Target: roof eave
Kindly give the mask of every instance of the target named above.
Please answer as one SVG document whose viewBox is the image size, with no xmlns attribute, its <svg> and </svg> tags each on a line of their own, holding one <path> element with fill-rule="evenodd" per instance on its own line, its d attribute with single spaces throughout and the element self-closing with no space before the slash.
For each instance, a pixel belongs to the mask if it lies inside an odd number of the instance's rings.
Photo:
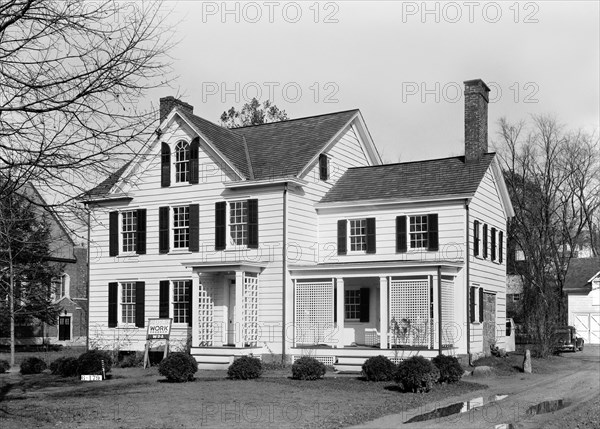
<svg viewBox="0 0 600 429">
<path fill-rule="evenodd" d="M 316 203 L 315 206 L 316 210 L 323 209 L 330 209 L 352 207 L 366 207 L 414 203 L 438 201 L 453 201 L 457 200 L 464 201 L 465 199 L 470 200 L 473 196 L 472 192 L 467 194 L 441 195 L 429 197 L 415 198 L 391 198 L 371 199 L 355 200 L 332 202 Z"/>
<path fill-rule="evenodd" d="M 127 195 L 121 194 L 114 194 L 112 195 L 106 195 L 100 196 L 93 198 L 83 199 L 82 202 L 84 204 L 95 204 L 107 202 L 126 201 L 130 201 L 134 198 Z"/>
<path fill-rule="evenodd" d="M 283 177 L 279 178 L 273 178 L 253 180 L 237 181 L 224 182 L 224 187 L 227 189 L 243 188 L 247 187 L 262 186 L 277 185 L 287 183 L 296 185 L 300 187 L 308 184 L 307 180 L 300 179 L 296 177 Z"/>
</svg>

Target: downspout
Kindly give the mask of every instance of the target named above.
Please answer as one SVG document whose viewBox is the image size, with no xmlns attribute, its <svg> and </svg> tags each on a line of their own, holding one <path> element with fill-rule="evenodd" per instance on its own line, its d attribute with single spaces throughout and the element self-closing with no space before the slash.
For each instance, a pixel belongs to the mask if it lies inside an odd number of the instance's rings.
<svg viewBox="0 0 600 429">
<path fill-rule="evenodd" d="M 86 292 L 87 305 L 86 314 L 86 328 L 87 332 L 86 339 L 86 350 L 89 350 L 90 326 L 89 320 L 90 306 L 90 272 L 91 270 L 90 263 L 91 245 L 90 247 L 91 239 L 91 212 L 89 207 L 86 204 L 88 229 L 87 234 L 87 259 L 86 263 L 87 267 Z"/>
<path fill-rule="evenodd" d="M 472 365 L 471 361 L 470 342 L 470 276 L 469 278 L 470 271 L 470 267 L 469 263 L 470 257 L 470 222 L 469 201 L 467 198 L 465 201 L 466 219 L 466 255 L 465 259 L 466 277 L 466 329 L 467 349 L 467 353 L 468 361 L 470 366 Z"/>
<path fill-rule="evenodd" d="M 439 355 L 442 355 L 442 336 L 443 338 L 442 331 L 442 289 L 441 268 L 440 264 L 437 269 L 438 285 L 438 293 L 437 291 L 438 299 L 438 349 Z"/>
<path fill-rule="evenodd" d="M 282 243 L 282 282 L 283 286 L 282 301 L 283 305 L 282 306 L 282 364 L 285 365 L 286 361 L 286 309 L 287 301 L 286 303 L 287 269 L 287 199 L 288 185 L 286 181 L 284 185 L 283 196 L 283 220 Z"/>
</svg>

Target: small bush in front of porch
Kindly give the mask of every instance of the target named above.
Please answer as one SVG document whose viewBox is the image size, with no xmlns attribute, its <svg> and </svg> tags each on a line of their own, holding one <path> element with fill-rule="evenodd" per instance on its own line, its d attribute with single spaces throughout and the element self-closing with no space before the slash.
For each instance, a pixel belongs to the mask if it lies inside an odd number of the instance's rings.
<svg viewBox="0 0 600 429">
<path fill-rule="evenodd" d="M 249 356 L 243 356 L 235 360 L 228 368 L 228 378 L 233 379 L 241 379 L 243 380 L 259 378 L 262 373 L 262 364 L 261 360 L 255 357 Z"/>
<path fill-rule="evenodd" d="M 78 369 L 78 359 L 74 357 L 60 357 L 52 362 L 49 366 L 51 373 L 55 375 L 59 375 L 63 377 L 72 377 L 77 375 Z"/>
<path fill-rule="evenodd" d="M 0 373 L 4 373 L 8 371 L 10 368 L 11 367 L 9 362 L 5 360 L 0 360 Z"/>
<path fill-rule="evenodd" d="M 292 366 L 292 378 L 302 380 L 316 380 L 321 378 L 325 375 L 326 371 L 326 367 L 323 363 L 312 357 L 304 356 L 295 361 Z"/>
<path fill-rule="evenodd" d="M 368 358 L 362 366 L 362 371 L 365 377 L 369 381 L 388 381 L 392 380 L 397 369 L 397 367 L 391 360 L 384 356 L 381 355 Z"/>
<path fill-rule="evenodd" d="M 439 369 L 440 373 L 440 377 L 438 382 L 443 383 L 454 383 L 460 381 L 464 372 L 457 358 L 453 356 L 443 355 L 437 355 L 432 361 L 435 366 Z"/>
<path fill-rule="evenodd" d="M 104 364 L 104 373 L 110 373 L 113 361 L 111 356 L 108 352 L 100 350 L 90 350 L 78 356 L 78 374 L 83 375 L 102 375 L 103 362 Z"/>
<path fill-rule="evenodd" d="M 424 392 L 428 392 L 438 380 L 440 376 L 439 369 L 429 360 L 421 356 L 413 356 L 399 364 L 394 379 L 404 391 L 409 391 L 419 393 Z"/>
<path fill-rule="evenodd" d="M 41 359 L 36 357 L 29 357 L 22 361 L 20 368 L 20 373 L 25 375 L 26 374 L 39 374 L 47 368 L 47 364 Z"/>
<path fill-rule="evenodd" d="M 185 382 L 193 380 L 195 374 L 198 370 L 198 365 L 194 357 L 186 353 L 180 352 L 175 352 L 170 354 L 160 362 L 159 369 L 159 374 L 166 377 L 169 382 Z"/>
</svg>

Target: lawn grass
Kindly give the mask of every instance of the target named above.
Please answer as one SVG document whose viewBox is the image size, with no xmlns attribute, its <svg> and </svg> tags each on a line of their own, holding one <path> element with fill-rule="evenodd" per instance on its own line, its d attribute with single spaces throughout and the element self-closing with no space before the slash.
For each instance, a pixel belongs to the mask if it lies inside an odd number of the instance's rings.
<svg viewBox="0 0 600 429">
<path fill-rule="evenodd" d="M 145 369 L 137 368 L 113 368 L 112 379 L 100 382 L 84 382 L 74 379 L 65 379 L 47 374 L 24 376 L 0 376 L 4 397 L 0 397 L 0 412 L 3 428 L 44 427 L 59 425 L 66 428 L 84 427 L 169 427 L 271 427 L 338 428 L 371 420 L 389 414 L 398 413 L 486 387 L 480 384 L 464 382 L 448 385 L 438 385 L 428 394 L 401 393 L 392 382 L 366 382 L 355 376 L 327 376 L 324 380 L 308 381 L 293 380 L 280 371 L 272 373 L 267 371 L 264 377 L 256 380 L 226 380 L 224 372 L 210 371 L 199 372 L 195 381 L 181 384 L 168 383 L 157 374 L 157 368 Z"/>
<path fill-rule="evenodd" d="M 48 365 L 55 360 L 61 357 L 77 357 L 86 351 L 86 346 L 79 346 L 77 347 L 64 347 L 56 351 L 47 350 L 33 351 L 17 351 L 15 354 L 15 364 L 18 365 L 25 359 L 29 357 L 37 357 L 45 361 Z M 10 362 L 10 352 L 2 351 L 0 354 L 0 360 L 5 360 Z"/>
<path fill-rule="evenodd" d="M 506 358 L 491 356 L 487 356 L 479 359 L 473 362 L 473 366 L 489 366 L 495 369 L 496 374 L 502 376 L 509 376 L 518 373 L 522 373 L 522 368 L 524 357 L 524 351 L 510 352 Z M 541 358 L 532 357 L 532 373 L 546 374 L 565 367 L 565 365 L 572 365 L 573 362 L 566 360 L 559 355 L 545 357 Z"/>
</svg>

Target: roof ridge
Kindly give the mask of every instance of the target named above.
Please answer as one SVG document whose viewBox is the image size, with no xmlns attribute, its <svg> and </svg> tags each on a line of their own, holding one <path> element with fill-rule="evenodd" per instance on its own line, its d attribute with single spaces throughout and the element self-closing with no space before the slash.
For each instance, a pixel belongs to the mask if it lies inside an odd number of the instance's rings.
<svg viewBox="0 0 600 429">
<path fill-rule="evenodd" d="M 278 124 L 283 123 L 287 123 L 302 120 L 316 118 L 324 116 L 334 115 L 339 114 L 346 113 L 354 111 L 360 111 L 356 108 L 354 109 L 348 109 L 348 110 L 332 112 L 298 118 L 288 119 L 282 121 L 278 121 L 260 124 L 243 126 L 234 128 L 229 130 L 235 130 L 251 128 L 264 126 Z"/>
<path fill-rule="evenodd" d="M 464 155 L 457 156 L 452 156 L 448 157 L 420 160 L 401 162 L 385 164 L 378 165 L 364 166 L 349 167 L 348 170 L 352 170 L 366 168 L 377 168 L 393 166 L 402 165 L 421 163 L 428 162 L 441 161 L 453 159 L 457 159 L 464 158 Z M 489 152 L 483 155 L 495 155 L 497 152 Z"/>
</svg>

